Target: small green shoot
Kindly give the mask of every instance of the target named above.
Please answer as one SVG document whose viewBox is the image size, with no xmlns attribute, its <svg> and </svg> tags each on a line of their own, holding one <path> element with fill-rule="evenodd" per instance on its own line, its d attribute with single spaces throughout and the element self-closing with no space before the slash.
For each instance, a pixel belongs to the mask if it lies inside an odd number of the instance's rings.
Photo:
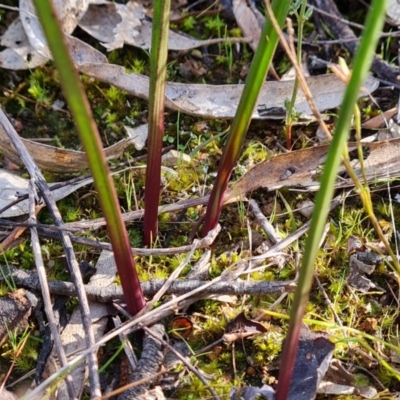
<svg viewBox="0 0 400 400">
<path fill-rule="evenodd" d="M 12 277 L 13 276 L 9 277 L 5 275 L 3 268 L 0 268 L 3 279 L 9 291 L 12 292 L 16 290 L 18 288 L 17 287 Z M 11 271 L 10 266 L 8 262 L 7 258 L 0 245 L 0 253 L 3 255 L 6 266 L 9 273 L 11 276 Z"/>
<path fill-rule="evenodd" d="M 312 14 L 312 8 L 307 8 L 307 0 L 297 0 L 291 7 L 289 14 L 295 16 L 297 20 L 298 25 L 297 42 L 297 60 L 299 66 L 302 62 L 302 51 L 303 35 L 304 25 L 309 18 Z M 297 75 L 296 75 L 291 99 L 285 102 L 285 107 L 287 111 L 286 119 L 285 124 L 285 129 L 287 144 L 287 149 L 290 150 L 292 146 L 292 129 L 293 123 L 298 117 L 294 107 L 296 100 L 299 84 Z M 294 48 L 291 49 L 294 51 Z"/>
<path fill-rule="evenodd" d="M 31 333 L 31 327 L 27 326 L 24 331 L 20 335 L 18 332 L 18 328 L 12 331 L 8 328 L 5 318 L 2 323 L 5 327 L 9 340 L 8 342 L 11 347 L 8 352 L 2 355 L 2 357 L 6 357 L 12 360 L 12 362 L 7 373 L 4 378 L 0 386 L 0 393 L 1 393 L 14 367 L 18 367 L 19 370 L 25 371 L 29 370 L 32 366 L 32 364 L 28 365 L 28 361 L 26 357 L 21 357 L 21 353 L 26 345 Z M 32 362 L 35 357 L 33 357 Z"/>
</svg>

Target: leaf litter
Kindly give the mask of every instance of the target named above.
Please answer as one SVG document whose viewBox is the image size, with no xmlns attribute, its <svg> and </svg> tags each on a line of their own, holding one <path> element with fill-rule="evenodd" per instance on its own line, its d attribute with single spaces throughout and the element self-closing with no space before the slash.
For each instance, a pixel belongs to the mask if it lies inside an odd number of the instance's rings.
<svg viewBox="0 0 400 400">
<path fill-rule="evenodd" d="M 150 45 L 151 24 L 144 17 L 145 10 L 138 3 L 130 1 L 126 6 L 105 1 L 87 2 L 83 1 L 69 2 L 60 1 L 56 3 L 61 16 L 63 29 L 69 35 L 78 25 L 99 40 L 110 51 L 126 44 L 148 49 Z M 319 146 L 314 148 L 297 151 L 272 157 L 252 169 L 231 187 L 224 200 L 238 199 L 260 187 L 266 188 L 270 191 L 285 187 L 307 190 L 318 190 L 318 179 L 328 146 Z M 207 118 L 233 118 L 242 89 L 242 85 L 203 85 L 172 83 L 167 84 L 166 99 L 167 107 L 191 115 Z M 3 68 L 16 69 L 32 68 L 44 64 L 50 56 L 40 28 L 34 18 L 26 18 L 33 11 L 30 1 L 22 1 L 20 5 L 22 22 L 17 19 L 2 38 L 1 44 L 7 48 L 0 53 L 0 64 Z M 75 37 L 68 37 L 69 45 L 78 69 L 88 75 L 122 89 L 135 96 L 148 99 L 148 78 L 137 74 L 126 73 L 122 67 L 108 63 L 104 55 Z M 386 142 L 367 144 L 369 153 L 365 161 L 366 176 L 372 180 L 399 177 L 397 139 Z M 37 151 L 35 159 L 39 167 L 57 172 L 74 172 L 86 168 L 83 153 L 63 149 L 61 160 L 58 148 L 32 143 L 31 147 Z M 267 82 L 253 116 L 256 119 L 282 119 L 282 114 L 267 114 L 265 110 L 283 108 L 285 101 L 292 94 L 293 82 Z M 332 75 L 309 78 L 309 83 L 319 110 L 323 111 L 340 106 L 345 86 Z M 223 41 L 221 39 L 205 41 L 195 40 L 170 32 L 170 50 L 183 50 Z M 306 121 L 310 116 L 311 112 L 300 91 L 295 108 Z M 370 76 L 365 85 L 366 91 L 359 96 L 365 96 L 373 92 L 378 86 L 378 81 Z M 128 139 L 118 143 L 118 151 L 110 151 L 112 157 L 118 157 L 132 142 Z M 323 361 L 326 371 L 326 354 L 320 359 L 307 347 L 305 359 Z M 341 176 L 336 187 L 347 187 L 353 184 L 347 176 Z M 5 139 L 0 137 L 1 148 L 17 161 Z M 146 134 L 146 128 L 141 127 L 137 148 L 141 147 Z M 246 34 L 253 45 L 257 40 L 257 32 Z M 247 398 L 254 398 L 263 391 L 250 390 Z M 301 375 L 299 389 L 305 389 L 304 379 L 309 379 Z M 304 398 L 313 398 L 317 385 Z M 48 154 L 50 161 L 42 163 L 43 154 Z M 243 6 L 243 2 L 234 1 L 235 7 Z M 20 181 L 21 190 L 26 190 L 25 182 Z M 320 366 L 310 369 L 313 376 Z M 17 196 L 18 183 L 12 189 Z M 4 175 L 6 180 L 14 180 L 8 175 Z M 100 25 L 101 29 L 96 30 L 93 25 Z M 361 177 L 360 169 L 356 166 L 356 170 Z M 318 372 L 320 378 L 326 372 Z M 303 332 L 304 339 L 310 335 Z M 249 26 L 247 22 L 241 26 Z M 306 364 L 302 363 L 300 369 Z"/>
</svg>

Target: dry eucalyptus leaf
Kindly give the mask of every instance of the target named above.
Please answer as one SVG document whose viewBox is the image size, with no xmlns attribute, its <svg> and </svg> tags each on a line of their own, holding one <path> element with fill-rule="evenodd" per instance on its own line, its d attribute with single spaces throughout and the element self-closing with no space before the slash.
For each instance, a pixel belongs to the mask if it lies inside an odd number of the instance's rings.
<svg viewBox="0 0 400 400">
<path fill-rule="evenodd" d="M 375 129 L 383 127 L 387 125 L 387 121 L 391 119 L 398 112 L 397 107 L 394 107 L 366 121 L 362 124 L 362 127 L 368 129 Z"/>
<path fill-rule="evenodd" d="M 348 284 L 354 288 L 364 293 L 371 289 L 379 289 L 379 287 L 372 282 L 365 274 L 369 275 L 373 273 L 377 265 L 382 261 L 382 257 L 375 253 L 369 252 L 357 252 L 350 256 L 350 271 L 347 280 Z"/>
<path fill-rule="evenodd" d="M 274 156 L 255 166 L 229 188 L 225 194 L 223 201 L 224 205 L 243 199 L 248 192 L 252 192 L 262 187 L 271 190 L 287 187 L 304 191 L 314 191 L 319 189 L 320 185 L 318 180 L 329 146 L 318 146 L 311 148 L 295 151 Z M 400 146 L 400 139 L 393 139 L 387 142 L 372 143 L 364 145 L 376 159 L 380 160 L 376 165 L 369 162 L 366 175 L 371 177 L 370 182 L 375 182 L 374 176 L 387 158 L 387 148 Z M 174 204 L 159 206 L 159 213 L 174 212 L 186 208 L 209 203 L 209 194 L 203 197 L 184 200 Z M 400 176 L 400 158 L 393 155 L 388 167 L 383 174 L 385 178 L 394 178 Z M 104 219 L 99 219 L 95 221 L 74 223 L 75 227 L 85 228 L 94 226 L 98 227 L 105 224 Z M 125 220 L 132 221 L 143 217 L 143 210 L 137 210 L 124 215 Z M 339 179 L 336 188 L 349 187 L 355 186 L 351 179 Z M 360 168 L 355 172 L 362 180 Z"/>
<path fill-rule="evenodd" d="M 139 30 L 141 25 L 141 21 L 145 17 L 144 8 L 137 2 L 130 1 L 126 4 L 106 3 L 99 5 L 91 5 L 79 23 L 79 26 L 88 33 L 102 42 L 103 46 L 109 51 L 123 47 L 124 43 L 132 44 L 137 43 L 136 39 L 140 34 Z"/>
<path fill-rule="evenodd" d="M 113 29 L 122 22 L 122 17 L 117 10 L 117 6 L 122 6 L 118 4 L 109 2 L 104 2 L 100 4 L 90 4 L 87 11 L 79 22 L 79 27 L 95 38 L 104 43 L 111 43 L 114 39 L 115 34 Z"/>
<path fill-rule="evenodd" d="M 365 386 L 361 387 L 339 384 L 327 381 L 323 381 L 318 388 L 318 393 L 328 395 L 349 395 L 353 394 L 358 397 L 362 397 L 368 399 L 376 399 L 378 393 L 376 389 L 370 386 Z"/>
<path fill-rule="evenodd" d="M 47 42 L 39 21 L 36 15 L 36 11 L 34 6 L 32 0 L 20 0 L 19 2 L 20 14 L 21 20 L 26 34 L 32 47 L 43 57 L 47 58 L 51 58 L 51 54 L 47 45 Z M 77 25 L 78 21 L 86 11 L 89 4 L 89 0 L 54 0 L 53 2 L 54 8 L 60 22 L 61 27 L 64 33 L 71 34 Z"/>
<path fill-rule="evenodd" d="M 238 25 L 242 31 L 244 36 L 250 40 L 249 44 L 251 48 L 255 51 L 257 47 L 261 33 L 261 28 L 257 18 L 253 11 L 247 4 L 245 0 L 232 0 L 233 11 Z"/>
<path fill-rule="evenodd" d="M 45 57 L 32 47 L 30 43 L 20 20 L 16 19 L 9 27 L 3 36 L 1 43 L 2 46 L 8 47 L 0 53 L 0 66 L 12 70 L 19 70 L 36 67 L 42 65 L 48 61 L 50 57 Z M 79 64 L 91 62 L 102 63 L 107 63 L 107 57 L 91 46 L 74 37 L 66 35 L 65 37 L 71 55 L 75 64 Z"/>
<path fill-rule="evenodd" d="M 148 124 L 144 124 L 134 128 L 127 126 L 123 125 L 128 135 L 128 137 L 132 140 L 132 144 L 134 145 L 137 150 L 141 150 L 144 148 L 148 135 Z"/>
<path fill-rule="evenodd" d="M 89 62 L 106 63 L 108 62 L 106 56 L 91 46 L 75 37 L 71 36 L 65 36 L 66 41 L 69 49 L 69 52 L 73 60 L 76 65 L 87 63 Z"/>
<path fill-rule="evenodd" d="M 0 210 L 7 206 L 12 202 L 18 199 L 20 196 L 28 193 L 29 180 L 23 178 L 6 170 L 0 169 L 0 185 L 1 189 L 0 194 Z M 93 178 L 88 178 L 75 184 L 63 186 L 51 192 L 56 200 L 57 201 L 69 195 L 81 187 L 93 182 Z M 29 200 L 25 199 L 0 214 L 0 218 L 8 218 L 28 214 L 29 210 Z"/>
<path fill-rule="evenodd" d="M 7 69 L 18 70 L 36 67 L 42 65 L 52 57 L 39 22 L 35 13 L 35 9 L 31 0 L 20 0 L 20 18 L 17 18 L 8 28 L 2 38 L 1 45 L 7 48 L 0 53 L 0 66 Z M 70 36 L 88 6 L 88 0 L 74 0 L 70 1 L 56 0 L 54 4 L 62 26 L 71 55 L 75 64 L 91 62 L 97 62 L 106 63 L 107 59 L 103 54 L 89 45 L 74 37 Z"/>
<path fill-rule="evenodd" d="M 54 173 L 69 173 L 80 172 L 85 169 L 89 168 L 85 152 L 80 151 L 70 150 L 47 145 L 22 138 L 26 147 L 40 169 L 50 171 Z M 0 124 L 0 152 L 5 156 L 18 165 L 22 165 L 21 161 L 2 126 Z M 127 148 L 132 143 L 132 139 L 126 138 L 105 149 L 106 157 L 110 160 L 120 157 Z"/>
<path fill-rule="evenodd" d="M 61 334 L 61 340 L 66 354 L 72 354 L 79 349 L 85 348 L 86 344 L 84 331 L 82 323 L 82 316 L 78 307 L 73 312 L 71 318 Z M 92 277 L 87 286 L 101 288 L 106 288 L 114 285 L 115 277 L 117 269 L 116 268 L 113 252 L 103 251 L 96 265 L 96 272 Z M 100 339 L 103 335 L 107 326 L 110 309 L 108 305 L 95 302 L 89 301 L 90 311 L 90 318 L 93 331 L 96 340 Z M 81 398 L 87 373 L 86 364 L 82 363 L 71 371 L 75 393 Z M 57 390 L 57 400 L 69 398 L 64 380 Z M 56 357 L 56 352 L 54 348 L 52 357 Z"/>
<path fill-rule="evenodd" d="M 126 4 L 118 4 L 104 1 L 100 1 L 90 5 L 86 13 L 80 21 L 79 26 L 92 36 L 102 42 L 108 51 L 122 47 L 126 44 L 145 49 L 151 48 L 151 41 L 152 23 L 145 19 L 145 10 L 140 3 L 134 1 L 130 1 Z M 247 41 L 242 38 L 199 40 L 189 36 L 180 34 L 170 30 L 169 34 L 168 49 L 176 51 L 186 51 L 194 48 L 228 41 L 233 42 L 240 42 Z"/>
<path fill-rule="evenodd" d="M 313 400 L 316 396 L 317 390 L 329 366 L 330 361 L 332 357 L 335 346 L 328 338 L 327 333 L 310 331 L 307 327 L 302 326 L 300 333 L 299 341 L 293 373 L 291 379 L 288 396 L 288 400 Z"/>
<path fill-rule="evenodd" d="M 366 152 L 370 151 L 370 154 L 364 154 L 364 168 L 366 172 L 366 176 L 368 180 L 373 181 L 377 179 L 383 179 L 391 177 L 399 176 L 400 172 L 400 162 L 399 158 L 400 150 L 400 142 L 399 138 L 370 144 L 366 147 Z M 361 177 L 361 172 L 359 164 L 354 167 L 358 176 Z"/>
<path fill-rule="evenodd" d="M 29 68 L 34 68 L 44 64 L 48 59 L 39 55 L 30 44 L 30 43 L 23 28 L 21 20 L 18 18 L 12 22 L 2 37 L 0 44 L 7 48 L 0 52 L 0 67 L 13 70 L 23 70 Z"/>
<path fill-rule="evenodd" d="M 213 118 L 234 118 L 237 108 L 244 85 L 240 84 L 234 85 L 218 85 L 186 84 L 171 82 L 167 82 L 166 89 L 166 107 L 192 115 Z M 132 73 L 126 73 L 123 67 L 112 64 L 84 64 L 77 67 L 80 71 L 99 80 L 113 85 L 135 96 L 147 99 L 149 90 L 149 77 Z M 306 79 L 313 95 L 317 108 L 322 111 L 340 106 L 346 86 L 333 74 L 311 77 Z M 284 82 L 266 82 L 261 91 L 256 109 L 253 113 L 252 118 L 277 118 L 282 119 L 282 113 L 278 116 L 273 114 L 264 115 L 271 108 L 283 108 L 286 99 L 291 97 L 294 81 L 286 81 Z M 296 111 L 303 115 L 312 115 L 303 92 L 299 90 L 295 106 Z M 372 92 L 378 87 L 379 82 L 370 75 L 364 84 L 365 92 L 360 92 L 360 97 Z"/>
<path fill-rule="evenodd" d="M 247 40 L 242 38 L 220 38 L 204 40 L 201 40 L 188 36 L 169 30 L 168 41 L 168 49 L 174 51 L 186 51 L 203 46 L 207 46 L 211 45 L 225 42 L 234 43 L 247 42 Z M 138 46 L 144 49 L 150 49 L 151 45 L 152 22 L 143 19 L 140 31 L 140 35 L 136 38 L 134 42 L 128 42 L 126 43 L 134 46 Z"/>
<path fill-rule="evenodd" d="M 320 184 L 318 180 L 322 172 L 322 167 L 329 149 L 329 145 L 324 145 L 274 156 L 255 166 L 236 182 L 228 190 L 224 198 L 224 202 L 239 198 L 245 194 L 261 187 L 270 190 L 274 190 L 284 187 L 290 187 L 312 191 L 319 190 Z M 372 143 L 363 145 L 364 153 L 364 171 L 369 182 L 374 182 L 378 179 L 396 178 L 400 176 L 400 139 L 393 139 L 388 141 Z M 336 188 L 352 187 L 354 184 L 351 178 L 341 177 L 336 184 Z M 362 174 L 360 166 L 355 163 L 354 170 L 357 176 L 362 180 Z"/>
<path fill-rule="evenodd" d="M 399 0 L 389 0 L 389 4 L 387 7 L 387 15 L 392 19 L 394 24 L 400 25 L 400 4 Z"/>
<path fill-rule="evenodd" d="M 229 400 L 256 400 L 262 398 L 269 400 L 275 400 L 275 391 L 271 386 L 267 385 L 263 385 L 261 388 L 249 386 L 245 386 L 241 388 L 232 387 L 229 394 Z"/>
</svg>

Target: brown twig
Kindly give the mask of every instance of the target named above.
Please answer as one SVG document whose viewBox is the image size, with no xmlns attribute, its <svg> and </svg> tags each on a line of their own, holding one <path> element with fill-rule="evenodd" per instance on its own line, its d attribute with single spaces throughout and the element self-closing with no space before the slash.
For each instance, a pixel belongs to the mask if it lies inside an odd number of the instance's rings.
<svg viewBox="0 0 400 400">
<path fill-rule="evenodd" d="M 36 227 L 31 227 L 31 237 L 32 249 L 34 256 L 37 273 L 40 282 L 42 299 L 43 297 L 44 307 L 56 350 L 58 358 L 62 367 L 67 365 L 67 358 L 65 353 L 57 326 L 55 317 L 52 308 L 52 303 L 45 270 L 42 257 L 38 233 Z M 35 194 L 34 179 L 31 179 L 29 183 L 29 222 L 34 224 L 36 223 L 35 202 Z M 78 399 L 75 393 L 71 374 L 66 375 L 66 383 L 68 394 L 71 399 Z"/>
<path fill-rule="evenodd" d="M 184 246 L 165 248 L 132 248 L 133 255 L 142 256 L 148 256 L 155 255 L 159 256 L 179 254 L 189 252 L 192 246 L 193 245 L 184 245 Z M 70 237 L 73 242 L 85 245 L 96 249 L 112 251 L 111 244 L 83 237 L 70 234 Z M 39 225 L 38 230 L 39 234 L 49 237 L 58 238 L 58 233 L 54 231 L 54 229 L 45 225 Z M 198 249 L 209 247 L 212 243 L 210 236 L 199 240 L 198 245 Z"/>
<path fill-rule="evenodd" d="M 203 291 L 203 296 L 228 294 L 235 295 L 242 295 L 246 294 L 253 295 L 277 294 L 288 291 L 293 291 L 295 287 L 295 281 L 278 281 L 274 282 L 264 281 L 256 281 L 252 282 L 242 281 L 231 282 L 227 281 L 220 281 L 209 287 Z M 9 268 L 0 265 L 3 272 L 0 276 L 0 283 L 5 279 L 13 279 L 16 285 L 40 292 L 41 288 L 39 280 L 36 272 L 19 269 L 10 266 Z M 112 286 L 105 288 L 98 288 L 85 285 L 83 287 L 89 300 L 102 303 L 107 303 L 114 300 L 119 300 L 123 299 L 123 295 L 121 287 L 117 286 Z M 177 280 L 172 282 L 165 294 L 173 294 L 178 295 L 190 292 L 199 288 L 210 282 L 196 279 L 190 280 Z M 77 295 L 76 290 L 72 282 L 56 281 L 48 281 L 49 290 L 52 295 L 70 296 L 74 297 Z M 163 279 L 156 279 L 140 283 L 145 296 L 154 296 L 167 281 Z"/>
</svg>

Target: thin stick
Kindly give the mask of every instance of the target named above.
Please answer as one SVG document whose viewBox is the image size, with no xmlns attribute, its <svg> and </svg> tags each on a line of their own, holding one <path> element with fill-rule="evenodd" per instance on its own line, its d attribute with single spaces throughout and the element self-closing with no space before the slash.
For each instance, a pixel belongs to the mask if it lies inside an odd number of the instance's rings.
<svg viewBox="0 0 400 400">
<path fill-rule="evenodd" d="M 264 215 L 258 205 L 254 199 L 251 199 L 249 202 L 250 209 L 259 224 L 273 244 L 276 244 L 282 240 L 282 239 L 276 232 L 274 228 L 267 218 Z"/>
<path fill-rule="evenodd" d="M 62 367 L 66 366 L 68 363 L 67 359 L 58 329 L 52 308 L 52 304 L 49 290 L 47 282 L 47 278 L 43 261 L 37 229 L 35 227 L 31 227 L 31 243 L 37 271 L 41 286 L 41 293 L 43 300 L 45 310 L 51 333 L 52 334 L 58 358 Z M 35 199 L 34 192 L 35 194 L 34 179 L 31 179 L 29 183 L 29 223 L 36 224 L 35 203 Z M 72 377 L 69 373 L 65 379 L 68 393 L 71 399 L 78 399 L 75 393 Z"/>
<path fill-rule="evenodd" d="M 184 253 L 191 251 L 192 244 L 182 246 L 166 248 L 139 248 L 131 247 L 133 254 L 140 256 L 149 256 L 154 255 L 159 256 L 172 255 Z M 103 250 L 113 251 L 110 243 L 103 242 L 83 237 L 70 234 L 71 242 L 77 243 Z M 55 238 L 59 238 L 58 234 L 55 230 L 60 228 L 41 224 L 38 224 L 38 234 Z M 215 238 L 212 236 L 208 236 L 198 240 L 197 248 L 200 249 L 210 247 Z M 216 238 L 217 232 L 214 232 Z M 69 227 L 64 230 L 69 230 Z"/>
</svg>

